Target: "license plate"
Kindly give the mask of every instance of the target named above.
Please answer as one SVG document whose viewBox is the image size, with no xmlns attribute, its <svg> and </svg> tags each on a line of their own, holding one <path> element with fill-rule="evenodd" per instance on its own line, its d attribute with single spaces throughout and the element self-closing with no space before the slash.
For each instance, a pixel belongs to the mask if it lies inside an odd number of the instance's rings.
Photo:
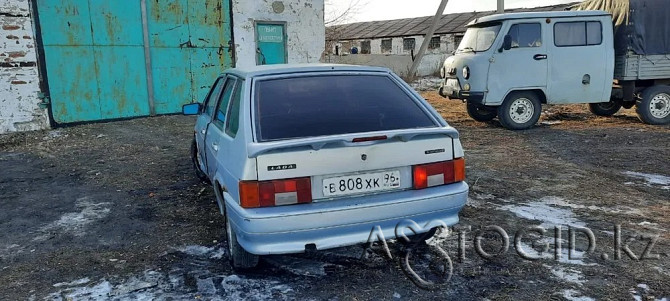
<svg viewBox="0 0 670 301">
<path fill-rule="evenodd" d="M 394 189 L 400 187 L 400 172 L 397 170 L 390 171 L 344 176 L 329 178 L 323 180 L 323 193 L 325 197 L 374 192 Z"/>
<path fill-rule="evenodd" d="M 459 84 L 458 79 L 447 79 L 446 86 L 452 89 L 453 90 L 460 90 L 460 88 Z"/>
</svg>

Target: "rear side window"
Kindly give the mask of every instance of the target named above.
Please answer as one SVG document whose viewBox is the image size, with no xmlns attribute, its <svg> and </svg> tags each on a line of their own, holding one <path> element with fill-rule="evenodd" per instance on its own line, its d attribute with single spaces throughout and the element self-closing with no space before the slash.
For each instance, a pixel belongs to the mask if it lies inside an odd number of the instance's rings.
<svg viewBox="0 0 670 301">
<path fill-rule="evenodd" d="M 261 81 L 257 83 L 255 100 L 257 140 L 262 141 L 377 131 L 431 127 L 437 126 L 431 117 L 403 90 L 387 76 L 365 75 L 332 75 L 313 77 L 299 77 Z"/>
<path fill-rule="evenodd" d="M 555 45 L 560 47 L 569 46 L 577 46 L 598 45 L 602 43 L 602 24 L 598 21 L 591 21 L 587 22 L 559 22 L 554 25 L 554 41 Z"/>
<path fill-rule="evenodd" d="M 226 115 L 228 110 L 228 105 L 232 96 L 234 89 L 236 81 L 232 78 L 228 78 L 227 80 L 216 111 L 216 115 L 214 119 L 213 124 L 223 130 L 226 119 Z"/>
<path fill-rule="evenodd" d="M 511 37 L 512 43 L 512 48 L 540 47 L 542 45 L 541 26 L 539 23 L 528 23 L 526 24 L 516 24 L 512 25 L 508 33 Z"/>
<path fill-rule="evenodd" d="M 219 78 L 215 83 L 210 92 L 206 100 L 205 107 L 206 107 L 205 112 L 207 115 L 212 116 L 217 104 L 217 101 L 220 93 L 223 88 L 225 80 L 225 78 Z"/>
<path fill-rule="evenodd" d="M 240 81 L 237 86 L 234 92 L 228 116 L 226 123 L 226 127 L 225 131 L 230 137 L 235 137 L 237 133 L 239 128 L 240 112 L 240 105 L 243 94 L 242 88 L 244 87 L 244 81 Z"/>
</svg>

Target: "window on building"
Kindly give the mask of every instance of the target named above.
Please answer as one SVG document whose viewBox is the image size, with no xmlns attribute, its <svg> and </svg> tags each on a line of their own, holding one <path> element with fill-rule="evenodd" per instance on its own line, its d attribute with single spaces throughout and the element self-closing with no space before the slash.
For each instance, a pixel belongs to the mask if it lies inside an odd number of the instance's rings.
<svg viewBox="0 0 670 301">
<path fill-rule="evenodd" d="M 415 49 L 415 39 L 413 38 L 407 38 L 403 39 L 403 50 L 406 51 L 411 51 Z"/>
<path fill-rule="evenodd" d="M 391 52 L 392 50 L 392 39 L 383 39 L 381 42 L 381 51 L 384 53 Z"/>
<path fill-rule="evenodd" d="M 541 27 L 540 23 L 524 23 L 522 24 L 516 24 L 512 25 L 508 33 L 511 37 L 512 43 L 512 48 L 540 47 L 542 44 Z"/>
<path fill-rule="evenodd" d="M 438 35 L 438 37 L 432 37 L 429 44 L 429 49 L 439 49 L 441 44 L 441 39 Z"/>
<path fill-rule="evenodd" d="M 371 41 L 367 40 L 361 42 L 361 54 L 370 54 L 371 52 Z"/>
<path fill-rule="evenodd" d="M 457 49 L 461 42 L 463 38 L 463 35 L 455 35 L 454 38 L 454 49 Z"/>
<path fill-rule="evenodd" d="M 592 21 L 588 22 L 559 22 L 554 25 L 554 41 L 555 45 L 560 47 L 565 46 L 575 46 L 598 45 L 602 43 L 602 24 L 598 21 Z"/>
</svg>

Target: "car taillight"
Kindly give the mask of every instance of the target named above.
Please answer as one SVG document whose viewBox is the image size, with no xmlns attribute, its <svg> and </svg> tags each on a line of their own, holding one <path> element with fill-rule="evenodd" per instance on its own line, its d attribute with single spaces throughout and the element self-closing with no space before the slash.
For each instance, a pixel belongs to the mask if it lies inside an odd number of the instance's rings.
<svg viewBox="0 0 670 301">
<path fill-rule="evenodd" d="M 312 201 L 311 188 L 311 183 L 310 178 L 299 178 L 293 179 L 266 181 L 243 181 L 239 182 L 240 203 L 243 208 L 251 208 L 268 207 L 304 203 L 309 203 Z"/>
<path fill-rule="evenodd" d="M 458 158 L 453 160 L 413 166 L 413 189 L 421 189 L 458 182 L 465 180 L 465 162 L 464 158 Z"/>
</svg>

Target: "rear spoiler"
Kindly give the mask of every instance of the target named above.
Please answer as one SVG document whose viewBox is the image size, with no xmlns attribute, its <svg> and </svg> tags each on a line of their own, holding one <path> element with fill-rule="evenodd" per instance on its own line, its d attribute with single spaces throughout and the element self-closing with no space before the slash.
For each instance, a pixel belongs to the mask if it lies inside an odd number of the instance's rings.
<svg viewBox="0 0 670 301">
<path fill-rule="evenodd" d="M 358 133 L 319 137 L 302 138 L 298 139 L 274 141 L 260 143 L 256 142 L 250 143 L 247 148 L 248 158 L 253 158 L 265 153 L 276 150 L 283 149 L 310 146 L 313 150 L 317 151 L 330 144 L 341 145 L 345 146 L 350 145 L 359 145 L 352 142 L 357 137 L 383 135 L 387 136 L 387 140 L 395 139 L 406 142 L 420 136 L 437 135 L 443 135 L 455 139 L 459 139 L 459 133 L 453 127 L 447 126 L 448 127 L 433 128 L 407 129 L 387 131 L 367 133 Z"/>
</svg>

